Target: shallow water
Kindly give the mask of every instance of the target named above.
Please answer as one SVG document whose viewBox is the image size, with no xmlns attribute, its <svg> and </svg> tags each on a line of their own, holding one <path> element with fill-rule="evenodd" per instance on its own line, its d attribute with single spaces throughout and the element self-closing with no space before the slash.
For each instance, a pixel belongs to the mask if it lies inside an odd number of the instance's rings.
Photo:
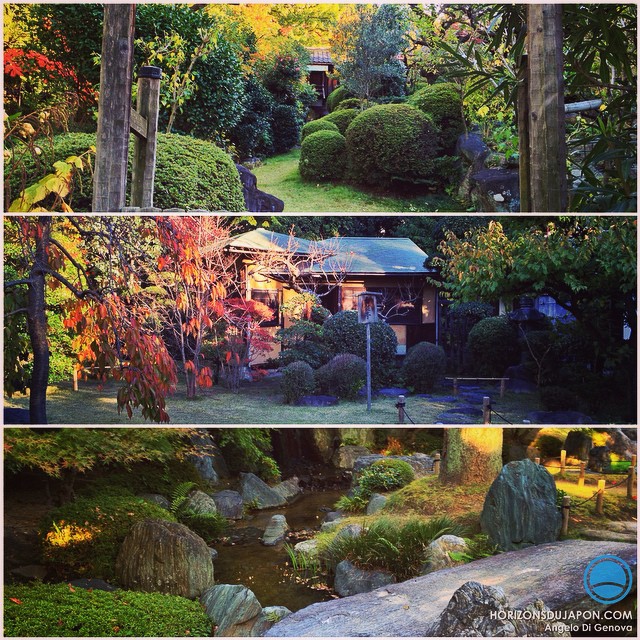
<svg viewBox="0 0 640 640">
<path fill-rule="evenodd" d="M 244 529 L 248 529 L 248 541 L 232 545 L 218 545 L 216 548 L 219 554 L 214 563 L 215 578 L 216 584 L 241 584 L 252 590 L 263 607 L 267 606 L 282 605 L 295 611 L 314 603 L 331 599 L 331 593 L 325 589 L 313 589 L 285 575 L 288 556 L 282 544 L 272 547 L 263 546 L 259 540 L 272 515 L 283 514 L 292 530 L 311 529 L 318 529 L 325 516 L 325 511 L 320 509 L 332 509 L 333 505 L 344 492 L 336 491 L 326 491 L 304 494 L 292 504 L 285 507 L 254 512 L 250 518 L 236 522 L 229 533 L 230 537 Z"/>
</svg>

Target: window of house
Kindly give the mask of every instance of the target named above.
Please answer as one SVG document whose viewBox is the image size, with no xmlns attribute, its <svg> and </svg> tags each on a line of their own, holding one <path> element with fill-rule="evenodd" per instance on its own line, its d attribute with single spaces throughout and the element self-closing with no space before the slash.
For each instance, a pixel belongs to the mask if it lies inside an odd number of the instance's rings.
<svg viewBox="0 0 640 640">
<path fill-rule="evenodd" d="M 278 290 L 261 290 L 251 289 L 251 300 L 263 303 L 273 311 L 273 320 L 261 322 L 261 326 L 265 327 L 280 326 L 280 309 L 282 292 Z"/>
<path fill-rule="evenodd" d="M 422 318 L 422 296 L 417 293 L 412 287 L 386 287 L 373 289 L 371 290 L 382 294 L 380 298 L 379 314 L 384 317 L 387 323 L 392 323 L 406 325 L 421 324 Z"/>
</svg>

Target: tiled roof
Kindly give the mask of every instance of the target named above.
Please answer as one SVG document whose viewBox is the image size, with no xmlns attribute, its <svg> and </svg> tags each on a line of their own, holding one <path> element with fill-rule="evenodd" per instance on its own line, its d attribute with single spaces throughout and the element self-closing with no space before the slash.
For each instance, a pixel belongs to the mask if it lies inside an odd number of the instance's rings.
<svg viewBox="0 0 640 640">
<path fill-rule="evenodd" d="M 310 55 L 310 60 L 311 64 L 333 64 L 330 49 L 318 47 L 310 48 L 309 47 L 308 51 Z"/>
<path fill-rule="evenodd" d="M 352 237 L 332 238 L 317 242 L 296 238 L 292 241 L 289 235 L 271 232 L 264 229 L 257 229 L 235 237 L 229 245 L 236 250 L 284 250 L 289 249 L 302 254 L 318 249 L 326 249 L 328 253 L 334 254 L 325 261 L 323 266 L 318 265 L 311 267 L 311 271 L 318 270 L 327 271 L 334 270 L 339 271 L 346 270 L 349 274 L 358 275 L 411 274 L 424 274 L 433 273 L 434 269 L 424 266 L 428 256 L 409 238 Z"/>
</svg>

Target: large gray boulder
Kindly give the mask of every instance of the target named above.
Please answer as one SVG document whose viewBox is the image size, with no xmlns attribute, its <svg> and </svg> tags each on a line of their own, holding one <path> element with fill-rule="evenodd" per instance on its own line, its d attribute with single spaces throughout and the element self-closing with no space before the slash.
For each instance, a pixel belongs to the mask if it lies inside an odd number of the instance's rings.
<svg viewBox="0 0 640 640">
<path fill-rule="evenodd" d="M 585 593 L 583 582 L 585 568 L 595 557 L 605 554 L 613 554 L 625 560 L 636 575 L 637 559 L 637 546 L 633 544 L 595 541 L 566 540 L 500 554 L 395 584 L 388 585 L 372 592 L 315 604 L 295 612 L 274 626 L 266 635 L 277 637 L 345 637 L 354 636 L 423 637 L 428 636 L 456 590 L 467 582 L 472 581 L 502 588 L 513 608 L 523 608 L 540 598 L 551 611 L 586 609 L 594 610 L 600 606 Z"/>
<path fill-rule="evenodd" d="M 488 491 L 480 518 L 482 529 L 488 536 L 491 542 L 504 551 L 512 550 L 557 540 L 561 527 L 561 515 L 556 505 L 556 489 L 554 479 L 544 467 L 528 459 L 508 463 L 504 467 Z"/>
<path fill-rule="evenodd" d="M 200 599 L 207 615 L 214 625 L 214 636 L 239 637 L 259 636 L 266 630 L 265 619 L 262 607 L 252 591 L 241 585 L 222 584 L 211 587 L 204 592 Z"/>
<path fill-rule="evenodd" d="M 302 493 L 302 489 L 299 484 L 299 479 L 295 476 L 272 487 L 275 492 L 288 502 Z"/>
<path fill-rule="evenodd" d="M 234 520 L 242 519 L 244 514 L 244 503 L 242 495 L 236 491 L 228 490 L 224 490 L 211 495 L 211 497 L 215 503 L 218 513 L 226 518 Z"/>
<path fill-rule="evenodd" d="M 363 593 L 368 593 L 378 588 L 395 582 L 395 576 L 390 572 L 386 571 L 368 570 L 360 569 L 347 560 L 342 560 L 335 568 L 334 591 L 342 597 Z"/>
<path fill-rule="evenodd" d="M 240 179 L 245 203 L 246 211 L 255 212 L 282 212 L 284 209 L 284 202 L 275 196 L 262 191 L 257 188 L 257 178 L 251 171 L 242 165 L 236 164 Z"/>
<path fill-rule="evenodd" d="M 290 528 L 284 515 L 278 514 L 272 516 L 270 521 L 261 539 L 262 544 L 266 546 L 274 546 L 285 539 L 286 533 Z"/>
<path fill-rule="evenodd" d="M 538 599 L 523 610 L 515 609 L 509 606 L 508 598 L 502 589 L 473 582 L 467 582 L 456 590 L 443 613 L 429 634 L 436 637 L 517 637 L 527 636 L 548 637 L 570 637 L 569 630 L 558 631 L 559 625 L 549 625 L 548 620 L 539 615 L 550 610 Z"/>
<path fill-rule="evenodd" d="M 217 507 L 215 501 L 207 494 L 199 490 L 195 490 L 190 493 L 185 504 L 189 510 L 197 514 L 213 514 L 217 513 Z"/>
<path fill-rule="evenodd" d="M 211 485 L 217 484 L 220 477 L 227 476 L 229 472 L 223 457 L 212 436 L 208 433 L 206 429 L 199 429 L 191 435 L 190 439 L 196 453 L 193 455 L 189 456 L 189 460 L 195 467 L 203 479 Z"/>
<path fill-rule="evenodd" d="M 273 489 L 258 477 L 251 473 L 240 473 L 240 478 L 241 492 L 244 503 L 254 505 L 260 509 L 270 508 L 283 506 L 287 503 L 287 499 Z"/>
<path fill-rule="evenodd" d="M 370 454 L 370 450 L 364 446 L 358 445 L 342 445 L 336 450 L 331 459 L 331 462 L 336 468 L 348 470 L 352 470 L 357 459 Z"/>
<path fill-rule="evenodd" d="M 214 572 L 210 551 L 204 540 L 182 524 L 155 519 L 146 519 L 135 524 L 123 542 L 118 555 L 115 568 L 118 583 L 125 589 L 162 593 L 182 596 L 188 598 L 197 598 L 214 583 Z"/>
</svg>

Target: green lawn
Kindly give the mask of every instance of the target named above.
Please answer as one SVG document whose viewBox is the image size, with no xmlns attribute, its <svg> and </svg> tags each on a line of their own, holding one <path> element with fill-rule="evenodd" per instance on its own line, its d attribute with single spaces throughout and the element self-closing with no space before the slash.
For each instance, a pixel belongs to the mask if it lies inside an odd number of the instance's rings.
<svg viewBox="0 0 640 640">
<path fill-rule="evenodd" d="M 167 408 L 172 424 L 248 424 L 255 425 L 278 424 L 396 424 L 398 419 L 397 397 L 374 396 L 371 413 L 366 411 L 366 399 L 354 401 L 340 401 L 337 406 L 313 408 L 283 404 L 278 378 L 267 378 L 259 382 L 244 383 L 238 394 L 233 394 L 222 386 L 204 390 L 196 400 L 186 400 L 183 386 L 167 400 Z M 117 384 L 110 382 L 100 387 L 95 381 L 80 381 L 80 390 L 73 393 L 71 384 L 64 383 L 50 386 L 48 393 L 48 416 L 50 424 L 137 424 L 146 422 L 138 414 L 130 421 L 125 414 L 118 415 L 116 405 Z M 501 400 L 496 392 L 493 400 L 496 411 L 514 424 L 522 423 L 528 412 L 539 408 L 536 395 L 507 393 Z M 424 398 L 407 396 L 406 413 L 417 424 L 434 424 L 441 412 L 454 406 L 450 403 L 434 402 Z M 5 406 L 28 408 L 28 396 L 17 395 L 5 399 Z M 442 388 L 437 393 L 448 394 L 451 388 Z M 472 423 L 481 424 L 481 417 L 474 418 Z M 502 420 L 495 418 L 495 424 L 505 424 Z"/>
<path fill-rule="evenodd" d="M 264 160 L 262 164 L 252 169 L 258 180 L 258 188 L 283 200 L 285 204 L 284 212 L 313 212 L 320 213 L 329 212 L 452 212 L 464 210 L 462 205 L 445 195 L 405 195 L 361 190 L 352 186 L 338 183 L 328 183 L 316 184 L 302 181 L 298 169 L 300 150 L 295 149 L 287 153 Z"/>
</svg>

